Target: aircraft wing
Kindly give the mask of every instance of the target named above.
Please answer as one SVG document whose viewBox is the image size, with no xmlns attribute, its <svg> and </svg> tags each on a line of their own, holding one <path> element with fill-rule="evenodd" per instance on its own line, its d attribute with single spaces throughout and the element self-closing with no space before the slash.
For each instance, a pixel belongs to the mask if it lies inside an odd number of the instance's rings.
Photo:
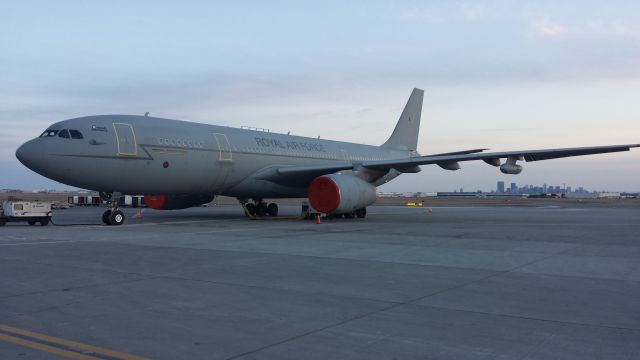
<svg viewBox="0 0 640 360">
<path fill-rule="evenodd" d="M 437 154 L 427 155 L 430 156 L 438 156 L 457 155 L 470 154 L 475 153 L 479 153 L 489 149 L 474 149 L 472 150 L 468 150 L 452 152 Z"/>
<path fill-rule="evenodd" d="M 344 170 L 354 170 L 354 163 L 350 162 L 341 162 L 343 163 L 331 164 L 282 166 L 274 165 L 261 170 L 253 176 L 256 180 L 266 180 L 289 185 L 296 184 L 308 184 L 315 178 L 322 175 L 333 173 Z M 432 155 L 430 156 L 450 156 L 477 153 L 488 149 L 474 149 Z M 386 167 L 388 170 L 390 167 Z"/>
<path fill-rule="evenodd" d="M 353 170 L 364 168 L 375 170 L 385 170 L 396 169 L 400 171 L 421 165 L 429 165 L 434 164 L 441 165 L 454 164 L 458 162 L 478 160 L 482 160 L 494 166 L 500 166 L 500 159 L 520 160 L 524 160 L 528 162 L 585 155 L 626 151 L 636 147 L 640 147 L 640 144 L 630 144 L 626 145 L 619 145 L 554 149 L 532 150 L 487 153 L 481 152 L 487 149 L 478 149 L 431 155 L 388 160 L 357 162 L 347 162 L 336 164 L 328 164 L 293 166 L 276 166 L 270 167 L 256 174 L 255 178 L 259 180 L 266 180 L 281 183 L 309 184 L 315 177 L 344 170 Z"/>
<path fill-rule="evenodd" d="M 364 167 L 375 169 L 384 169 L 398 167 L 405 167 L 417 165 L 442 164 L 465 161 L 478 160 L 483 160 L 487 162 L 498 159 L 507 158 L 514 158 L 520 160 L 524 160 L 528 162 L 576 156 L 615 152 L 628 151 L 632 148 L 636 147 L 640 147 L 640 144 L 630 144 L 626 145 L 619 145 L 555 149 L 531 150 L 487 153 L 476 153 L 455 155 L 436 155 L 422 156 L 400 159 L 365 162 L 361 164 Z"/>
</svg>

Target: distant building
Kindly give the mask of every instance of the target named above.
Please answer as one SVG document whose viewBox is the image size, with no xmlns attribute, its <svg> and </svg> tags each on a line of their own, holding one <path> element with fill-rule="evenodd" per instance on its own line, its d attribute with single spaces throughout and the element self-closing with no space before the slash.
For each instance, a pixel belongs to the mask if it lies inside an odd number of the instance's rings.
<svg viewBox="0 0 640 360">
<path fill-rule="evenodd" d="M 452 192 L 437 192 L 437 197 L 459 197 L 457 198 L 466 197 L 474 197 L 472 198 L 478 197 L 482 197 L 482 193 L 472 192 L 458 192 L 457 189 Z"/>
<path fill-rule="evenodd" d="M 504 181 L 498 181 L 497 184 L 497 192 L 500 193 L 504 193 L 505 191 L 505 185 Z"/>
<path fill-rule="evenodd" d="M 619 192 L 602 192 L 598 194 L 598 198 L 611 198 L 609 199 L 619 198 L 621 197 L 621 193 Z"/>
<path fill-rule="evenodd" d="M 513 194 L 518 193 L 518 191 L 517 184 L 513 182 L 510 185 L 510 192 Z"/>
</svg>

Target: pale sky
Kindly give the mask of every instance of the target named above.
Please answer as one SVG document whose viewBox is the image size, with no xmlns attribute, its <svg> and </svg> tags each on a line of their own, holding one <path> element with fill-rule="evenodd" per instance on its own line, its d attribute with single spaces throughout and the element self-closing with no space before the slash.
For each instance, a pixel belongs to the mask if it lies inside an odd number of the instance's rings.
<svg viewBox="0 0 640 360">
<path fill-rule="evenodd" d="M 353 2 L 237 1 L 221 2 L 105 1 L 2 1 L 0 11 L 0 188 L 67 188 L 25 169 L 15 158 L 15 148 L 58 120 L 94 114 L 143 114 L 238 127 L 242 125 L 268 128 L 272 131 L 377 145 L 383 143 L 391 132 L 413 87 L 425 89 L 419 151 L 423 154 L 487 147 L 494 151 L 636 143 L 640 143 L 640 1 L 606 1 L 371 1 Z M 494 190 L 496 181 L 579 186 L 594 190 L 640 191 L 640 150 L 623 153 L 525 163 L 522 175 L 509 176 L 482 162 L 462 163 L 462 170 L 452 172 L 425 165 L 421 173 L 404 175 L 379 190 L 386 191 Z"/>
</svg>

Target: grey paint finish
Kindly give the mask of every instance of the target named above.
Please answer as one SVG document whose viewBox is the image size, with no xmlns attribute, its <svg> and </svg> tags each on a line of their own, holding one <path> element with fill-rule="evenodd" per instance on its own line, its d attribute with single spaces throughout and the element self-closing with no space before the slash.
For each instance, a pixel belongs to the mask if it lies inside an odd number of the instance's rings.
<svg viewBox="0 0 640 360">
<path fill-rule="evenodd" d="M 104 115 L 67 120 L 51 125 L 50 129 L 77 129 L 83 132 L 85 139 L 77 140 L 58 138 L 38 138 L 30 141 L 22 151 L 26 153 L 28 148 L 41 148 L 38 154 L 23 154 L 22 157 L 46 157 L 45 161 L 37 162 L 33 169 L 63 183 L 94 190 L 107 191 L 117 190 L 128 193 L 194 194 L 209 193 L 231 195 L 245 194 L 267 196 L 305 196 L 308 182 L 304 181 L 283 186 L 262 180 L 252 179 L 251 175 L 271 166 L 350 164 L 355 161 L 396 158 L 407 155 L 407 151 L 295 136 L 192 123 L 181 121 L 139 116 L 115 115 Z M 113 123 L 130 125 L 135 133 L 137 144 L 137 152 L 124 154 L 119 150 Z M 108 131 L 91 131 L 94 127 L 106 128 Z M 168 162 L 169 166 L 164 169 L 163 162 Z M 219 140 L 224 141 L 221 148 Z"/>
<path fill-rule="evenodd" d="M 482 153 L 483 149 L 479 149 L 427 156 L 421 156 L 416 151 L 422 110 L 423 90 L 414 89 L 389 139 L 382 146 L 375 146 L 240 129 L 143 116 L 125 115 L 109 115 L 91 116 L 67 120 L 53 124 L 48 130 L 74 129 L 84 134 L 83 140 L 47 136 L 34 139 L 21 146 L 16 152 L 18 159 L 32 170 L 57 181 L 82 188 L 107 192 L 117 191 L 132 194 L 182 194 L 203 195 L 218 194 L 246 198 L 305 197 L 310 183 L 315 177 L 338 172 L 358 177 L 376 186 L 391 180 L 403 173 L 420 172 L 419 165 L 437 164 L 446 169 L 457 170 L 459 161 L 483 160 L 495 166 L 500 166 L 500 159 L 507 158 L 511 169 L 517 160 L 534 161 L 573 156 L 624 151 L 640 146 L 636 144 L 599 147 Z"/>
<path fill-rule="evenodd" d="M 420 89 L 413 89 L 412 93 L 397 123 L 391 136 L 382 146 L 385 147 L 403 149 L 407 149 L 411 151 L 417 151 L 418 139 L 415 135 L 419 132 L 421 120 L 421 116 L 424 93 L 424 91 Z M 406 139 L 412 139 L 409 141 Z"/>
<path fill-rule="evenodd" d="M 234 207 L 198 208 L 172 212 L 146 211 L 142 222 L 131 221 L 121 227 L 92 226 L 43 228 L 9 224 L 0 232 L 0 317 L 4 324 L 151 358 L 262 359 L 387 359 L 392 358 L 415 359 L 634 359 L 640 356 L 640 282 L 626 277 L 640 270 L 640 245 L 637 240 L 639 207 L 595 207 L 582 209 L 503 207 L 434 208 L 432 215 L 421 209 L 372 206 L 366 220 L 313 222 L 280 220 L 247 222 Z M 76 208 L 56 214 L 59 223 L 92 222 L 101 210 Z M 16 358 L 18 353 L 43 354 L 1 343 L 0 358 Z M 624 269 L 576 272 L 576 268 L 590 269 L 605 261 L 619 261 Z M 281 206 L 284 215 L 296 214 L 298 207 Z M 569 256 L 572 266 L 558 267 Z"/>
</svg>

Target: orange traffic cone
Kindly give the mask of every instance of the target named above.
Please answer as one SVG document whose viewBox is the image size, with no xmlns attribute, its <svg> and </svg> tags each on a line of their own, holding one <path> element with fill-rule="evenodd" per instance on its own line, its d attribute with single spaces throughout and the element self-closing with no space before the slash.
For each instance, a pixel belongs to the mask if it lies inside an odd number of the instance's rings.
<svg viewBox="0 0 640 360">
<path fill-rule="evenodd" d="M 320 215 L 316 215 L 316 224 L 321 224 L 321 219 Z"/>
<path fill-rule="evenodd" d="M 140 210 L 137 214 L 136 216 L 138 220 L 141 220 L 142 218 L 142 211 Z"/>
</svg>

